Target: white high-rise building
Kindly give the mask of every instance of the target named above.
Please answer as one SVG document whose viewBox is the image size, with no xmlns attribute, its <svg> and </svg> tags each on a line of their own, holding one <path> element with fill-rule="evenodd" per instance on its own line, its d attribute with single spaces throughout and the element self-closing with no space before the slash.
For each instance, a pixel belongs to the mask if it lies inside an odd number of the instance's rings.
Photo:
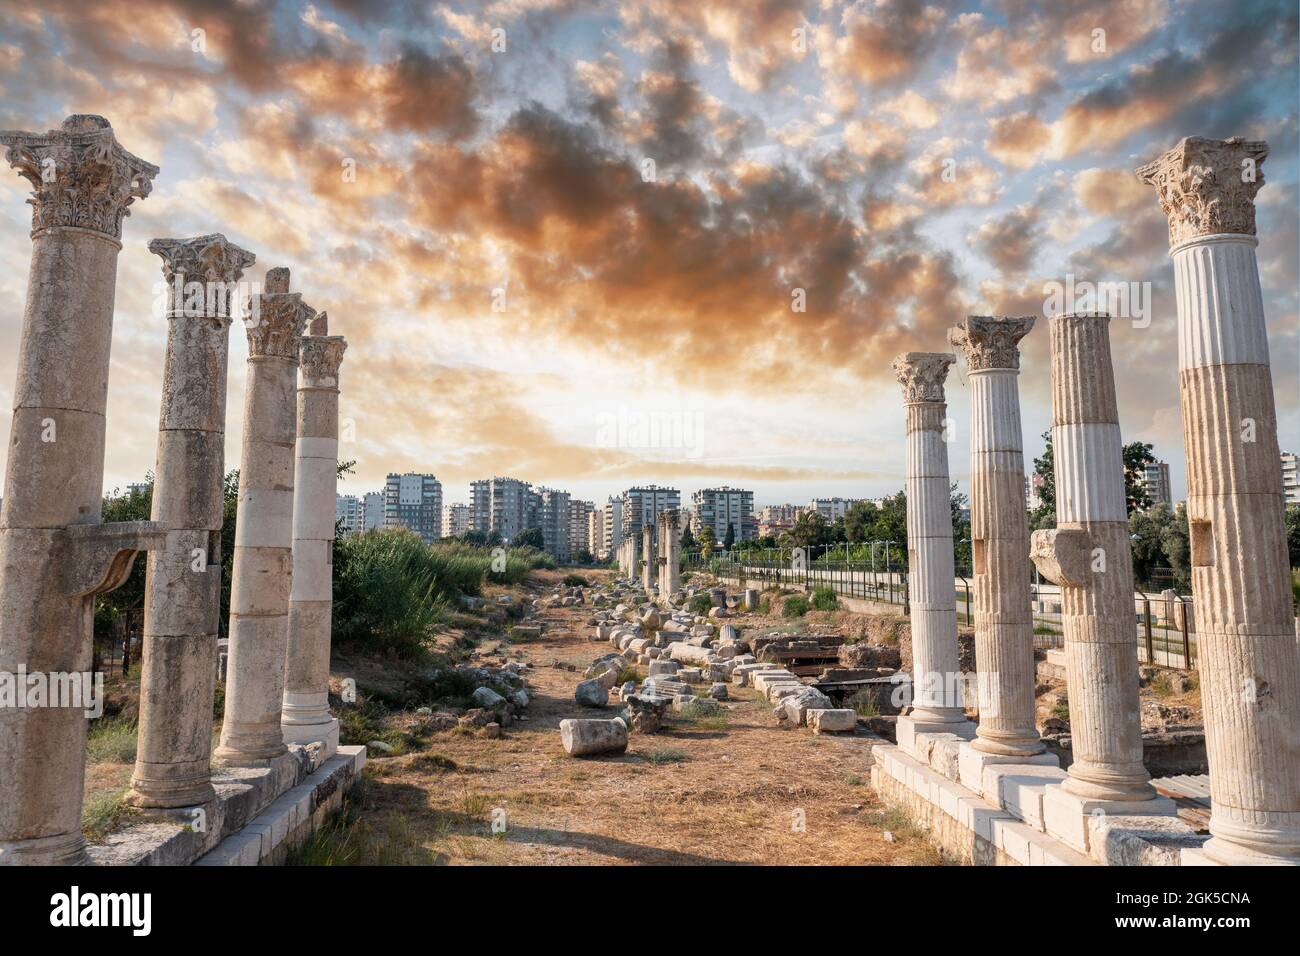
<svg viewBox="0 0 1300 956">
<path fill-rule="evenodd" d="M 591 517 L 597 511 L 593 502 L 577 499 L 571 499 L 569 509 L 569 547 L 571 554 L 576 555 L 583 550 L 594 555 L 591 539 Z"/>
<path fill-rule="evenodd" d="M 1281 463 L 1283 478 L 1283 487 L 1286 505 L 1300 505 L 1300 464 L 1295 454 L 1288 452 L 1281 452 Z"/>
<path fill-rule="evenodd" d="M 383 492 L 371 492 L 365 494 L 363 500 L 363 530 L 374 530 L 384 527 L 385 506 L 385 496 Z"/>
<path fill-rule="evenodd" d="M 669 509 L 681 509 L 680 490 L 649 485 L 629 489 L 622 494 L 621 514 L 622 538 L 640 535 L 643 527 L 657 525 L 659 512 Z"/>
<path fill-rule="evenodd" d="M 460 537 L 471 529 L 471 509 L 468 504 L 460 503 L 452 503 L 443 505 L 442 512 L 441 537 L 446 538 Z"/>
<path fill-rule="evenodd" d="M 832 497 L 815 499 L 809 504 L 808 509 L 819 513 L 825 520 L 829 524 L 844 517 L 849 509 L 856 503 L 862 499 L 852 498 Z"/>
<path fill-rule="evenodd" d="M 623 504 L 622 499 L 617 497 L 609 497 L 607 502 L 600 510 L 600 519 L 603 526 L 601 538 L 601 552 L 598 556 L 603 560 L 607 560 L 624 541 L 622 520 Z"/>
<path fill-rule="evenodd" d="M 523 531 L 533 527 L 540 527 L 541 500 L 528 483 L 508 477 L 495 477 L 471 482 L 471 530 L 487 533 L 495 530 L 505 542 L 511 541 Z"/>
<path fill-rule="evenodd" d="M 693 494 L 692 528 L 697 531 L 706 526 L 711 528 L 715 541 L 720 544 L 725 542 L 729 527 L 735 541 L 751 540 L 757 537 L 757 523 L 753 509 L 753 491 L 724 486 L 717 488 L 703 489 Z"/>
<path fill-rule="evenodd" d="M 344 495 L 336 493 L 336 523 L 341 523 L 342 532 L 345 537 L 360 532 L 364 527 L 364 507 L 361 499 L 354 495 Z"/>
</svg>

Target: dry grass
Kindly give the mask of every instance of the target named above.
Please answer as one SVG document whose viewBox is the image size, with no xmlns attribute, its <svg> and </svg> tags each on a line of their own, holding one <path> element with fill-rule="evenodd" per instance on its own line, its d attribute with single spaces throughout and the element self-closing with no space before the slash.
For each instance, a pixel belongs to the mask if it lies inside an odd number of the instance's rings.
<svg viewBox="0 0 1300 956">
<path fill-rule="evenodd" d="M 659 735 L 633 737 L 626 755 L 580 761 L 563 754 L 557 726 L 564 717 L 592 714 L 576 706 L 571 695 L 582 674 L 550 666 L 556 660 L 584 667 L 607 647 L 585 641 L 587 609 L 544 611 L 551 625 L 543 639 L 518 648 L 535 668 L 531 675 L 529 720 L 511 726 L 500 740 L 446 733 L 431 737 L 424 752 L 371 760 L 364 808 L 346 828 L 353 862 L 464 864 L 927 864 L 939 859 L 921 835 L 897 826 L 887 842 L 879 804 L 869 786 L 870 742 L 866 736 L 813 738 L 805 729 L 779 730 L 766 703 L 751 690 L 736 688 L 724 721 L 706 724 L 670 718 Z M 493 818 L 506 821 L 504 832 L 493 833 Z"/>
</svg>

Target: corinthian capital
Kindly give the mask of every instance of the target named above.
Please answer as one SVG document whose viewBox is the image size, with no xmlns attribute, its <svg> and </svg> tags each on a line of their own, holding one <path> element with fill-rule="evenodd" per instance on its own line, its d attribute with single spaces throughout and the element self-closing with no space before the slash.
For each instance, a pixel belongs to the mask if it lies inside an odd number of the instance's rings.
<svg viewBox="0 0 1300 956">
<path fill-rule="evenodd" d="M 239 301 L 237 284 L 245 269 L 255 263 L 255 255 L 229 242 L 221 233 L 186 239 L 154 239 L 149 242 L 148 249 L 163 259 L 163 274 L 168 286 L 170 314 L 184 313 L 226 318 Z M 201 306 L 196 312 L 192 305 L 197 301 Z"/>
<path fill-rule="evenodd" d="M 952 347 L 963 350 L 970 371 L 994 369 L 1019 369 L 1019 353 L 1018 342 L 1033 328 L 1035 316 L 969 316 L 949 330 L 948 340 Z"/>
<path fill-rule="evenodd" d="M 303 384 L 309 387 L 337 388 L 339 371 L 347 345 L 345 338 L 341 336 L 323 336 L 310 335 L 302 337 L 300 352 L 300 362 Z"/>
<path fill-rule="evenodd" d="M 316 310 L 302 302 L 302 294 L 288 292 L 289 272 L 287 268 L 279 267 L 268 271 L 263 293 L 253 296 L 251 313 L 245 324 L 250 357 L 278 356 L 298 361 L 301 340 L 308 323 L 316 314 Z"/>
<path fill-rule="evenodd" d="M 58 129 L 42 133 L 0 130 L 0 144 L 6 145 L 6 160 L 32 184 L 33 232 L 60 226 L 86 228 L 120 240 L 122 221 L 129 213 L 128 207 L 134 200 L 146 198 L 160 169 L 120 147 L 106 118 L 92 115 L 70 115 Z"/>
<path fill-rule="evenodd" d="M 899 355 L 892 361 L 892 367 L 898 380 L 903 386 L 905 404 L 927 403 L 941 403 L 945 401 L 944 384 L 949 366 L 955 362 L 955 356 L 950 353 L 907 352 Z"/>
<path fill-rule="evenodd" d="M 1234 137 L 1226 140 L 1187 137 L 1157 159 L 1136 171 L 1141 181 L 1156 188 L 1162 209 L 1168 218 L 1171 247 L 1200 236 L 1227 233 L 1256 235 L 1254 197 L 1264 182 L 1261 166 L 1269 151 L 1267 143 Z"/>
</svg>

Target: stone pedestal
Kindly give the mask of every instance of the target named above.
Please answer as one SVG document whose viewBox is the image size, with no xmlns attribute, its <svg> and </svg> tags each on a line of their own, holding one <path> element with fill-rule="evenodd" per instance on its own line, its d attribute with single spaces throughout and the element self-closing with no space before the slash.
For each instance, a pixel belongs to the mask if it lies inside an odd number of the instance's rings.
<svg viewBox="0 0 1300 956">
<path fill-rule="evenodd" d="M 255 257 L 216 234 L 190 239 L 156 239 L 148 247 L 163 259 L 163 275 L 168 287 L 168 332 L 151 518 L 167 530 L 166 547 L 150 554 L 147 573 L 137 756 L 128 803 L 141 807 L 176 808 L 208 803 L 216 796 L 210 781 L 214 692 L 221 589 L 226 376 L 229 330 L 236 283 Z"/>
<path fill-rule="evenodd" d="M 328 336 L 327 316 L 323 311 L 312 321 L 311 334 L 301 340 L 293 521 L 293 572 L 288 621 L 288 647 L 285 665 L 286 678 L 282 716 L 283 737 L 286 743 L 321 744 L 326 759 L 338 750 L 339 721 L 330 714 L 328 703 L 332 601 L 332 562 L 337 474 L 339 370 L 347 342 L 340 336 Z"/>
<path fill-rule="evenodd" d="M 1133 582 L 1120 433 L 1106 315 L 1064 315 L 1050 318 L 1053 410 L 1052 441 L 1054 450 L 1057 528 L 1033 533 L 1031 557 L 1044 577 L 1060 586 L 1073 758 L 1064 790 L 1097 805 L 1142 803 L 1156 798 L 1144 767 L 1138 691 L 1138 664 L 1134 622 Z"/>
<path fill-rule="evenodd" d="M 951 354 L 910 352 L 896 357 L 892 366 L 903 389 L 906 418 L 906 449 L 905 482 L 907 517 L 913 691 L 912 712 L 906 717 L 909 733 L 952 733 L 969 738 L 976 730 L 963 713 L 954 584 L 955 579 L 948 458 L 945 437 L 946 404 L 943 387 L 949 365 L 956 360 Z"/>
<path fill-rule="evenodd" d="M 33 187 L 32 253 L 19 353 L 0 527 L 0 672 L 54 677 L 81 693 L 37 707 L 0 707 L 0 865 L 80 863 L 86 858 L 81 823 L 88 710 L 93 707 L 92 638 L 94 596 L 124 582 L 137 552 L 162 546 L 162 533 L 150 521 L 101 525 L 106 406 L 116 273 L 122 222 L 132 201 L 148 196 L 158 168 L 122 149 L 104 118 L 77 114 L 47 134 L 0 130 L 8 161 Z"/>
<path fill-rule="evenodd" d="M 1206 856 L 1215 863 L 1300 864 L 1300 656 L 1296 652 L 1274 398 L 1256 254 L 1254 196 L 1263 183 L 1262 167 L 1268 145 L 1236 138 L 1223 141 L 1192 137 L 1137 171 L 1141 180 L 1156 187 L 1169 223 L 1178 313 L 1180 391 L 1187 465 L 1193 596 L 1196 610 L 1196 648 L 1211 782 L 1212 812 Z"/>
<path fill-rule="evenodd" d="M 230 604 L 230 641 L 223 727 L 216 759 L 226 766 L 261 766 L 286 751 L 281 726 L 292 559 L 292 523 L 294 494 L 295 392 L 301 336 L 314 311 L 301 301 L 301 293 L 289 293 L 289 270 L 275 269 L 268 271 L 264 294 L 254 297 L 253 313 L 245 327 L 249 346 L 237 518 Z"/>
<path fill-rule="evenodd" d="M 996 755 L 1027 756 L 1044 750 L 1034 720 L 1033 624 L 1030 597 L 1030 567 L 1018 388 L 1019 340 L 1031 330 L 1034 318 L 969 316 L 950 331 L 949 342 L 964 353 L 968 364 L 971 393 L 972 540 L 974 564 L 974 604 L 979 722 L 974 749 Z"/>
</svg>

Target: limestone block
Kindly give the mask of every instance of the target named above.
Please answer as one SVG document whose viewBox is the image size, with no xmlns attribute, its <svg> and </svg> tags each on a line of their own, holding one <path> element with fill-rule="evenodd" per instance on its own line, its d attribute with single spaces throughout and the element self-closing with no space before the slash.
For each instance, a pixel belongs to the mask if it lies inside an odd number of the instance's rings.
<svg viewBox="0 0 1300 956">
<path fill-rule="evenodd" d="M 856 729 L 857 717 L 856 712 L 851 709 L 827 709 L 811 708 L 806 711 L 806 722 L 814 734 L 818 734 L 830 732 L 851 732 Z"/>
<path fill-rule="evenodd" d="M 1113 866 L 1180 865 L 1184 849 L 1201 847 L 1208 838 L 1195 832 L 1191 827 L 1175 816 L 1161 815 L 1152 816 L 1099 814 L 1090 818 L 1088 843 L 1092 856 L 1101 864 Z"/>
<path fill-rule="evenodd" d="M 585 756 L 609 753 L 622 753 L 626 751 L 628 740 L 628 727 L 621 718 L 605 719 L 562 719 L 560 726 L 562 744 L 567 754 L 574 756 Z"/>
</svg>

